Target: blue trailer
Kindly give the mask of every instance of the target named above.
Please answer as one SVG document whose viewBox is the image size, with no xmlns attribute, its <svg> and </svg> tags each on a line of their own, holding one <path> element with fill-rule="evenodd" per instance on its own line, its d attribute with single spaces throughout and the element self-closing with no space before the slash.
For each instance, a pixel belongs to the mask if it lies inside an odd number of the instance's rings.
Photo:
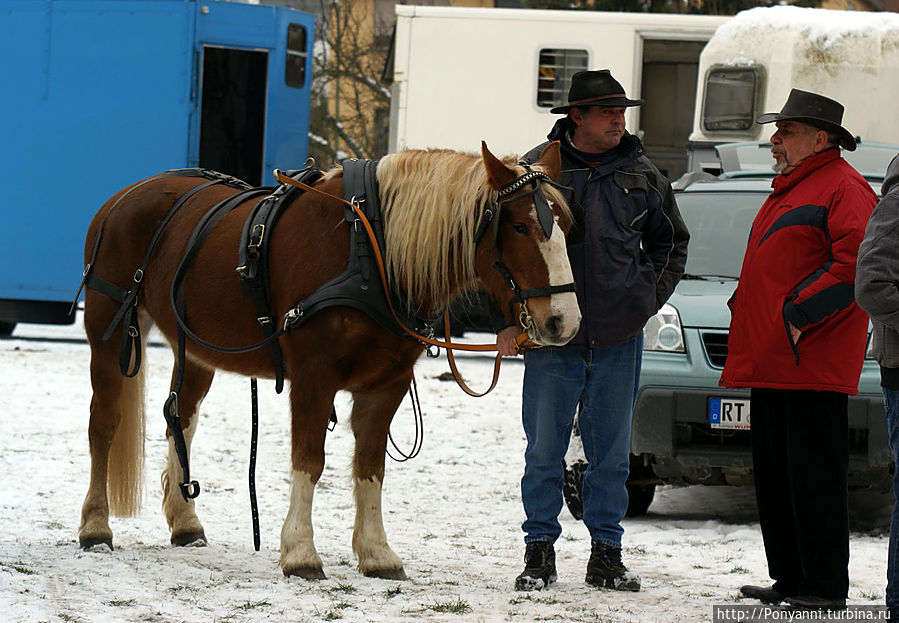
<svg viewBox="0 0 899 623">
<path fill-rule="evenodd" d="M 3 242 L 0 246 L 0 333 L 10 333 L 17 322 L 68 323 L 74 319 L 67 314 L 83 265 L 83 240 L 92 216 L 113 193 L 130 183 L 167 169 L 199 166 L 234 175 L 254 185 L 270 184 L 272 168 L 300 168 L 307 156 L 314 15 L 282 7 L 211 0 L 6 0 L 0 3 L 0 139 L 0 169 Z"/>
</svg>

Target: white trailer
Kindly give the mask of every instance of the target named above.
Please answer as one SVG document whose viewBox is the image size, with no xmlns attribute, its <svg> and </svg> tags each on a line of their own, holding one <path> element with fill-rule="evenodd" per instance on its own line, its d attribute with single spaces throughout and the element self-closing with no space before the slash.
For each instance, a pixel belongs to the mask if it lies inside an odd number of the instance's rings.
<svg viewBox="0 0 899 623">
<path fill-rule="evenodd" d="M 695 105 L 694 124 L 690 137 L 691 169 L 715 170 L 718 166 L 712 145 L 724 142 L 765 140 L 774 132 L 772 126 L 760 126 L 754 122 L 761 113 L 779 111 L 793 87 L 822 94 L 837 100 L 845 106 L 843 126 L 863 139 L 899 144 L 899 16 L 895 13 L 843 11 L 777 6 L 742 11 L 719 28 L 701 54 L 699 66 L 700 83 Z"/>
<path fill-rule="evenodd" d="M 549 113 L 550 108 L 566 103 L 571 74 L 582 69 L 610 69 L 631 97 L 645 98 L 644 107 L 627 109 L 627 129 L 641 137 L 656 165 L 674 179 L 687 169 L 686 145 L 692 127 L 700 51 L 726 16 L 408 6 L 397 4 L 389 151 L 434 147 L 476 151 L 482 138 L 496 154 L 523 153 L 544 139 L 558 116 Z"/>
</svg>

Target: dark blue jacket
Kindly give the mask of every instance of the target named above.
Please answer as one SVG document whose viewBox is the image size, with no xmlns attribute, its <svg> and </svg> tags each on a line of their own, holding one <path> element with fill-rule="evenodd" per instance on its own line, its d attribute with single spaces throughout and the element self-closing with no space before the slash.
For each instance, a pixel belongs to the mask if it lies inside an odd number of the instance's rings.
<svg viewBox="0 0 899 623">
<path fill-rule="evenodd" d="M 670 183 L 648 159 L 638 138 L 626 132 L 617 147 L 599 156 L 593 165 L 587 160 L 595 156 L 578 151 L 567 137 L 567 117 L 556 123 L 547 138 L 561 141 L 562 170 L 559 182 L 573 189 L 568 198 L 570 203 L 579 204 L 582 212 L 574 205 L 577 222 L 568 239 L 568 253 L 577 289 L 578 301 L 583 318 L 579 332 L 567 347 L 581 348 L 608 347 L 627 341 L 640 333 L 645 323 L 668 299 L 684 271 L 689 234 L 677 208 Z M 547 142 L 526 153 L 524 160 L 535 163 Z"/>
</svg>

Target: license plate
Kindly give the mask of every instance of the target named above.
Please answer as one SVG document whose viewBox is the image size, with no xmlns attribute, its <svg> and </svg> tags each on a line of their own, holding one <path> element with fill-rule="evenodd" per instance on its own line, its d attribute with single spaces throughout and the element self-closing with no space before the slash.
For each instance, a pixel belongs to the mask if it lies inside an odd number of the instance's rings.
<svg viewBox="0 0 899 623">
<path fill-rule="evenodd" d="M 745 430 L 750 429 L 750 401 L 746 399 L 716 398 L 709 398 L 708 405 L 708 421 L 711 428 L 716 429 Z"/>
</svg>

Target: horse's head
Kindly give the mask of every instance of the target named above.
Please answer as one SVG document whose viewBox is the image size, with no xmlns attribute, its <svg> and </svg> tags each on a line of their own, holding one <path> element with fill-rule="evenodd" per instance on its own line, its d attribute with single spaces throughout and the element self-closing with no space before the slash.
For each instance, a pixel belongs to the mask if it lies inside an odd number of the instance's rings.
<svg viewBox="0 0 899 623">
<path fill-rule="evenodd" d="M 540 345 L 561 345 L 567 343 L 577 332 L 581 318 L 566 248 L 565 237 L 572 225 L 572 216 L 562 195 L 553 185 L 561 169 L 559 142 L 552 142 L 545 148 L 536 164 L 529 167 L 507 164 L 495 157 L 482 141 L 482 159 L 487 172 L 487 182 L 493 190 L 493 200 L 484 211 L 477 231 L 476 270 L 480 281 L 488 295 L 499 305 L 508 321 L 522 324 L 532 341 Z"/>
</svg>

